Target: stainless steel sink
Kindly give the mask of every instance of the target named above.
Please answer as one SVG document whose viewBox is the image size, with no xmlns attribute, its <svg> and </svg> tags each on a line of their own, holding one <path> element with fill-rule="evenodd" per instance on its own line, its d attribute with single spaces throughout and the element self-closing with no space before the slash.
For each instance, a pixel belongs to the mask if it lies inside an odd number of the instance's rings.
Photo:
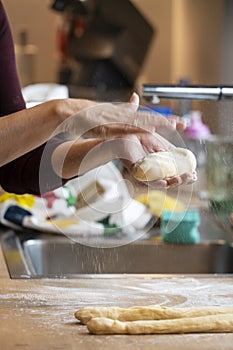
<svg viewBox="0 0 233 350">
<path fill-rule="evenodd" d="M 74 278 L 81 275 L 87 277 L 91 275 L 132 274 L 218 274 L 233 273 L 233 245 L 226 238 L 226 233 L 211 220 L 205 216 L 200 228 L 201 234 L 201 242 L 197 244 L 167 244 L 160 241 L 155 236 L 145 240 L 139 240 L 130 244 L 109 248 L 96 248 L 76 243 L 65 237 L 46 234 L 40 234 L 26 231 L 18 233 L 10 230 L 1 234 L 1 243 L 8 268 L 11 278 Z M 209 228 L 209 234 L 205 235 L 204 229 Z"/>
</svg>

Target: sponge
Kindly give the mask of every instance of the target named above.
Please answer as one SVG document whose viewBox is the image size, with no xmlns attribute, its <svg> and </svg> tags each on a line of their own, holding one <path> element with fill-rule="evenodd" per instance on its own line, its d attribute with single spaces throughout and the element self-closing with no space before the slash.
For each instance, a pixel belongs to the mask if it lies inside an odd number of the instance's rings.
<svg viewBox="0 0 233 350">
<path fill-rule="evenodd" d="M 151 214 L 158 217 L 161 217 L 163 210 L 172 211 L 183 212 L 185 209 L 185 205 L 180 201 L 168 195 L 163 191 L 153 190 L 146 193 L 144 193 L 140 195 L 136 198 L 136 200 L 143 204 L 147 206 Z"/>
<path fill-rule="evenodd" d="M 162 212 L 161 223 L 161 237 L 164 242 L 178 244 L 194 244 L 200 242 L 200 234 L 198 230 L 200 223 L 200 216 L 198 211 L 194 210 L 189 210 L 184 212 L 164 211 Z"/>
</svg>

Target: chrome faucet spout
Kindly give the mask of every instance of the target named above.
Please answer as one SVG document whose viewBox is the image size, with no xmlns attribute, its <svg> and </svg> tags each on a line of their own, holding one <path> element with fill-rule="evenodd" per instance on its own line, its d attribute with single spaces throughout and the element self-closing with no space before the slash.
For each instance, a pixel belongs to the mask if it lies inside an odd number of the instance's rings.
<svg viewBox="0 0 233 350">
<path fill-rule="evenodd" d="M 144 84 L 142 87 L 142 96 L 147 99 L 152 100 L 156 98 L 167 99 L 174 99 L 197 100 L 211 100 L 215 101 L 224 100 L 233 100 L 233 86 L 211 86 L 189 85 L 184 86 L 182 85 L 164 85 Z"/>
</svg>

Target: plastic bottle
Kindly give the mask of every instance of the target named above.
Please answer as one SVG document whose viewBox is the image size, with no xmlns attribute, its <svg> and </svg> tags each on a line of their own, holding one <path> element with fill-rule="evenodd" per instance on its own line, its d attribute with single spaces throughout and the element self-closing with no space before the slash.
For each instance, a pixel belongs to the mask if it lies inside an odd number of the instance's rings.
<svg viewBox="0 0 233 350">
<path fill-rule="evenodd" d="M 195 184 L 194 189 L 199 193 L 199 197 L 205 198 L 206 194 L 206 170 L 205 172 L 206 154 L 205 141 L 210 137 L 211 133 L 209 127 L 205 124 L 204 124 L 202 120 L 202 116 L 200 111 L 195 110 L 190 112 L 189 117 L 189 123 L 188 127 L 184 130 L 183 135 L 183 139 L 187 148 L 191 150 L 195 155 L 197 159 L 197 172 L 198 180 Z"/>
<path fill-rule="evenodd" d="M 205 162 L 205 153 L 206 155 L 205 146 L 205 141 L 211 134 L 209 127 L 205 124 L 203 123 L 202 118 L 201 112 L 195 110 L 190 112 L 189 126 L 184 130 L 183 135 L 184 142 L 186 143 L 187 148 L 188 148 L 196 155 L 197 159 L 197 165 L 200 166 L 204 164 Z"/>
</svg>

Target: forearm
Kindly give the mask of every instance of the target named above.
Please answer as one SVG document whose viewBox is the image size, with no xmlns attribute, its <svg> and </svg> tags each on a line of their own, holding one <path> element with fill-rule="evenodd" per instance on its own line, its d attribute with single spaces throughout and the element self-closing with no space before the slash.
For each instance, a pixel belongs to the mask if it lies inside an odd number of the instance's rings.
<svg viewBox="0 0 233 350">
<path fill-rule="evenodd" d="M 54 151 L 52 155 L 52 165 L 54 170 L 57 175 L 64 179 L 69 179 L 78 176 L 82 175 L 88 171 L 106 163 L 110 161 L 116 157 L 113 152 L 112 147 L 108 147 L 108 142 L 101 138 L 93 138 L 95 139 L 90 139 L 66 142 L 58 146 Z"/>
<path fill-rule="evenodd" d="M 45 104 L 28 109 L 23 110 L 4 117 L 0 118 L 0 140 L 1 144 L 0 151 L 0 166 L 6 164 L 41 145 L 49 139 L 59 123 L 59 117 L 56 113 L 53 103 L 45 103 Z"/>
<path fill-rule="evenodd" d="M 53 190 L 65 184 L 69 179 L 83 174 L 90 170 L 108 162 L 118 156 L 114 152 L 110 143 L 106 142 L 102 139 L 95 139 L 79 140 L 75 142 L 71 141 L 65 141 L 64 138 L 54 137 L 45 144 L 32 151 L 1 167 L 0 168 L 0 182 L 3 188 L 8 192 L 20 194 L 25 193 L 29 193 L 37 195 Z"/>
<path fill-rule="evenodd" d="M 47 141 L 51 136 L 56 134 L 56 130 L 62 123 L 65 120 L 70 116 L 77 113 L 81 110 L 96 103 L 87 100 L 69 99 L 64 99 L 60 100 L 55 100 L 46 102 L 31 108 L 22 110 L 0 118 L 0 166 L 1 166 L 9 162 L 38 147 Z M 76 121 L 78 125 L 78 120 L 76 120 Z"/>
<path fill-rule="evenodd" d="M 163 145 L 158 137 L 153 137 L 149 134 L 126 135 L 122 134 L 123 135 L 107 138 L 80 139 L 73 141 L 65 142 L 57 147 L 52 154 L 52 160 L 51 160 L 54 171 L 62 178 L 67 179 L 84 174 L 88 171 L 115 159 L 122 159 L 126 165 L 127 163 L 129 170 L 131 165 L 149 153 L 144 149 L 149 148 L 149 152 L 162 150 L 164 149 Z"/>
</svg>

